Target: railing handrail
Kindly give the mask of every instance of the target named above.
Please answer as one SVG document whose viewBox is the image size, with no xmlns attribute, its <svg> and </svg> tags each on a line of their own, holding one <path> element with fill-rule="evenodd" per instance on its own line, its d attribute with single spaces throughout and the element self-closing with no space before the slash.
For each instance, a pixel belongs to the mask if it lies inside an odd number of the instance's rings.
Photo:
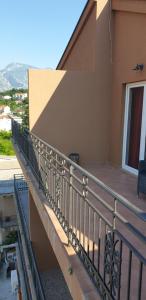
<svg viewBox="0 0 146 300">
<path fill-rule="evenodd" d="M 34 134 L 35 133 L 30 133 L 30 136 L 32 136 L 37 139 L 42 143 L 51 149 L 64 159 L 77 170 L 79 170 L 82 174 L 86 176 L 93 181 L 100 187 L 111 195 L 111 196 L 122 204 L 132 212 L 139 218 L 143 221 L 146 222 L 146 212 L 139 208 L 124 197 L 116 192 L 96 177 L 80 166 L 75 163 L 64 154 L 62 153 L 57 149 Z"/>
</svg>

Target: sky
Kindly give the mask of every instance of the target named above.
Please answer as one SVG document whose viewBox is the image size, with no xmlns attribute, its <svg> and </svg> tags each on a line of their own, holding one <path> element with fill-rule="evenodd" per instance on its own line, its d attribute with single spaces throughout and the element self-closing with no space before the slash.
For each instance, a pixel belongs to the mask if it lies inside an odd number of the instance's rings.
<svg viewBox="0 0 146 300">
<path fill-rule="evenodd" d="M 0 0 L 0 70 L 10 63 L 15 62 L 28 64 L 32 66 L 43 68 L 56 68 L 57 65 L 61 57 L 78 20 L 87 1 L 88 0 Z"/>
</svg>

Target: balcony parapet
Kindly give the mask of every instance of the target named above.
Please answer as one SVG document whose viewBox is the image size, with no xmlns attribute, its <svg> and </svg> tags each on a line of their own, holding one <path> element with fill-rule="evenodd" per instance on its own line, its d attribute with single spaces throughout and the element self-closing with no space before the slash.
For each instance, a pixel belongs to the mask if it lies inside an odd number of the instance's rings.
<svg viewBox="0 0 146 300">
<path fill-rule="evenodd" d="M 115 192 L 91 174 L 65 156 L 56 149 L 33 134 L 22 130 L 19 125 L 14 121 L 12 126 L 13 132 L 13 139 L 22 153 L 46 198 L 46 200 L 58 219 L 68 239 L 68 244 L 72 245 L 96 287 L 100 295 L 101 299 L 119 300 L 121 295 L 125 299 L 129 299 L 132 291 L 132 283 L 135 282 L 135 286 L 137 299 L 144 299 L 145 289 L 143 277 L 146 271 L 146 237 L 142 230 L 138 229 L 138 223 L 143 224 L 144 229 L 146 225 L 146 213 L 131 203 L 125 198 Z M 110 204 L 102 197 L 98 193 L 99 188 L 107 194 L 110 199 Z M 129 221 L 129 215 L 133 215 L 134 223 Z M 135 279 L 134 272 L 138 273 Z"/>
</svg>

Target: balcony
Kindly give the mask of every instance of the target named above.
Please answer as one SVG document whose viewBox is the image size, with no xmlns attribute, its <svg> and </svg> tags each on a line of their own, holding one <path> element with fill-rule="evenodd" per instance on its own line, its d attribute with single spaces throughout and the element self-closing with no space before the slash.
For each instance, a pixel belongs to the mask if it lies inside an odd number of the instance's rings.
<svg viewBox="0 0 146 300">
<path fill-rule="evenodd" d="M 28 213 L 26 210 L 27 198 L 26 197 L 28 193 L 28 188 L 26 183 L 21 175 L 18 175 L 14 177 L 14 187 L 16 202 L 16 206 L 18 222 L 19 227 L 18 234 L 18 245 L 19 253 L 21 264 L 21 270 L 22 270 L 25 287 L 24 289 L 24 287 L 22 283 L 21 282 L 22 288 L 22 294 L 24 298 L 24 293 L 27 300 L 33 300 L 37 299 L 44 300 L 46 299 L 45 296 L 41 281 L 36 262 L 31 243 L 29 233 L 27 221 L 28 222 L 27 216 L 28 218 Z M 25 196 L 26 202 L 22 203 L 21 198 L 24 199 Z M 22 194 L 22 197 L 19 196 Z"/>
<path fill-rule="evenodd" d="M 68 245 L 71 245 L 88 274 L 88 281 L 93 282 L 98 292 L 100 299 L 116 300 L 123 299 L 130 299 L 134 300 L 138 299 L 145 300 L 146 288 L 144 283 L 146 279 L 146 213 L 144 207 L 139 207 L 122 196 L 109 187 L 103 182 L 73 162 L 64 155 L 50 145 L 46 143 L 36 136 L 25 131 L 22 131 L 19 124 L 13 122 L 13 140 L 15 144 L 15 148 L 21 164 L 26 175 L 31 182 L 33 177 L 36 183 L 34 188 L 44 195 L 44 205 L 47 205 L 52 211 L 52 215 L 55 214 L 65 233 L 67 238 Z M 32 190 L 32 183 L 28 181 L 28 184 Z M 108 169 L 109 174 L 113 173 Z M 105 175 L 105 180 L 109 181 Z M 101 170 L 101 178 L 103 171 Z M 94 300 L 94 297 L 89 298 Z"/>
</svg>

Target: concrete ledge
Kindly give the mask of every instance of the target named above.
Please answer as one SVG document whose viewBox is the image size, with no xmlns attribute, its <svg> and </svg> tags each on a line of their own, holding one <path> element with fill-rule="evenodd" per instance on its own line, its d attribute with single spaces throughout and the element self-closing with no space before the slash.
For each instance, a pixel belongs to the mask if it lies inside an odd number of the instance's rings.
<svg viewBox="0 0 146 300">
<path fill-rule="evenodd" d="M 67 237 L 62 228 L 54 213 L 50 208 L 44 195 L 39 188 L 38 184 L 29 167 L 26 163 L 24 158 L 22 154 L 19 150 L 15 143 L 14 145 L 15 151 L 25 177 L 28 183 L 29 188 L 32 196 L 45 229 L 47 235 L 50 242 L 59 264 L 64 276 L 72 297 L 76 300 L 92 300 L 96 299 L 97 300 L 101 299 L 97 291 L 85 269 L 75 252 L 72 246 L 68 246 L 67 243 L 68 242 Z M 69 268 L 71 267 L 73 271 L 72 275 L 69 274 Z"/>
</svg>

